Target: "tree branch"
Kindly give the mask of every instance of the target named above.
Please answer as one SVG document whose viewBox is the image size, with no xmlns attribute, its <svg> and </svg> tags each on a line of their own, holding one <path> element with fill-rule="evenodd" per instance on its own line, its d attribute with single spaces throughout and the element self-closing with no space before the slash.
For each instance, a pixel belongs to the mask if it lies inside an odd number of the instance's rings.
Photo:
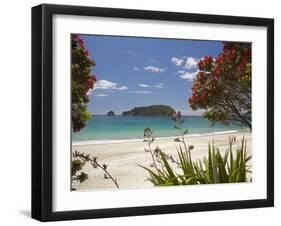
<svg viewBox="0 0 281 226">
<path fill-rule="evenodd" d="M 90 162 L 93 167 L 96 168 L 98 167 L 104 171 L 107 176 L 111 179 L 118 189 L 119 189 L 119 186 L 117 182 L 117 179 L 114 179 L 111 174 L 107 171 L 107 165 L 105 164 L 102 165 L 97 162 L 97 157 L 92 157 L 91 159 L 90 155 L 86 155 L 85 153 L 81 153 L 77 151 L 76 150 L 73 154 L 73 157 L 77 157 L 82 159 L 83 161 Z"/>
</svg>

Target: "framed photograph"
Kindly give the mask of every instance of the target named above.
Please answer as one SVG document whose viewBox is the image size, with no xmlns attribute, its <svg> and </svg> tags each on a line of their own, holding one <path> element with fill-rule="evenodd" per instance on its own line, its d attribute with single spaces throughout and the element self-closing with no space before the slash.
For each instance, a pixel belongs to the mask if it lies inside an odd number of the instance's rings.
<svg viewBox="0 0 281 226">
<path fill-rule="evenodd" d="M 274 206 L 274 19 L 152 11 L 43 4 L 32 8 L 32 217 L 41 221 L 47 221 L 126 216 L 265 207 Z"/>
</svg>

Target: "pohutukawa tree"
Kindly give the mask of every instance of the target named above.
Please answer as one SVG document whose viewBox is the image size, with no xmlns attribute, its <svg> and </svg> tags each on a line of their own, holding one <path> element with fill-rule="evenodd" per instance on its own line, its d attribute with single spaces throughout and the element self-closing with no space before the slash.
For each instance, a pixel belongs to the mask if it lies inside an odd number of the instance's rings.
<svg viewBox="0 0 281 226">
<path fill-rule="evenodd" d="M 78 34 L 74 34 L 71 36 L 72 46 L 72 57 L 71 62 L 72 84 L 72 123 L 73 131 L 76 132 L 80 131 L 86 124 L 86 122 L 91 116 L 87 109 L 87 104 L 89 101 L 89 91 L 93 88 L 96 81 L 96 76 L 91 73 L 91 67 L 95 66 L 96 62 L 90 58 L 88 50 L 85 47 L 83 41 Z M 88 179 L 88 174 L 81 171 L 84 166 L 86 162 L 90 162 L 93 168 L 99 168 L 104 171 L 104 179 L 110 179 L 113 181 L 117 188 L 119 188 L 117 181 L 117 179 L 112 177 L 108 170 L 108 166 L 105 164 L 101 164 L 97 161 L 97 157 L 84 154 L 74 150 L 73 154 L 73 158 L 76 158 L 72 162 L 72 182 L 78 181 L 81 183 Z M 72 185 L 72 189 L 76 191 L 76 188 Z"/>
<path fill-rule="evenodd" d="M 78 34 L 74 34 L 71 36 L 72 46 L 72 58 L 71 62 L 72 84 L 72 123 L 73 131 L 77 132 L 85 126 L 86 122 L 91 116 L 87 109 L 87 104 L 89 101 L 89 90 L 93 88 L 94 84 L 96 81 L 96 76 L 91 74 L 91 67 L 95 66 L 96 62 L 90 58 L 88 50 L 84 47 L 84 43 Z"/>
<path fill-rule="evenodd" d="M 205 57 L 198 62 L 198 72 L 194 80 L 192 88 L 192 95 L 189 99 L 189 103 L 193 110 L 196 110 L 200 108 L 206 110 L 203 115 L 213 123 L 220 122 L 227 124 L 231 123 L 245 126 L 251 129 L 252 127 L 251 119 L 252 115 L 251 96 L 251 70 L 252 66 L 251 59 L 251 44 L 247 43 L 228 42 L 224 42 L 223 51 L 215 58 L 208 56 Z"/>
</svg>

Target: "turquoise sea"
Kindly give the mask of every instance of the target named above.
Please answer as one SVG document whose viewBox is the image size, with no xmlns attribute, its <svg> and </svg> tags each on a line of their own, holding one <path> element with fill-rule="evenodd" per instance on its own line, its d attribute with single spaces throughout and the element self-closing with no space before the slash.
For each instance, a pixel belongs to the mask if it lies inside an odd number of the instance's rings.
<svg viewBox="0 0 281 226">
<path fill-rule="evenodd" d="M 72 133 L 72 140 L 73 144 L 93 143 L 105 143 L 120 142 L 130 140 L 139 139 L 143 138 L 143 134 L 144 128 L 149 127 L 153 130 L 154 136 L 159 137 L 165 137 L 174 136 L 178 134 L 178 130 L 174 129 L 174 121 L 171 120 L 170 117 L 145 117 L 137 116 L 133 117 L 115 116 L 93 116 L 87 123 L 86 127 L 83 128 L 80 132 L 76 133 Z M 202 134 L 219 133 L 225 133 L 242 130 L 242 128 L 238 126 L 233 125 L 227 126 L 218 123 L 212 126 L 210 122 L 204 118 L 199 116 L 183 116 L 184 122 L 182 127 L 189 130 L 189 134 L 194 136 Z"/>
</svg>

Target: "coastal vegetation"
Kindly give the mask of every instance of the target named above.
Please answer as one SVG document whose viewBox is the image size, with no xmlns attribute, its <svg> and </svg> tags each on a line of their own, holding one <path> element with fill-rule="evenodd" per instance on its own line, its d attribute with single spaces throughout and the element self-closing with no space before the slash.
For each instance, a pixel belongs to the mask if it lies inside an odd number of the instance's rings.
<svg viewBox="0 0 281 226">
<path fill-rule="evenodd" d="M 96 81 L 96 76 L 93 74 L 91 74 L 91 67 L 95 66 L 96 62 L 90 58 L 88 50 L 84 47 L 84 42 L 77 33 L 71 36 L 72 53 L 71 64 L 72 88 L 72 102 L 71 106 L 72 112 L 72 126 L 74 132 L 78 132 L 86 125 L 86 121 L 92 116 L 87 110 L 87 104 L 89 101 L 89 97 L 88 93 L 90 89 L 93 89 L 94 84 Z"/>
<path fill-rule="evenodd" d="M 79 181 L 81 183 L 88 179 L 88 174 L 86 174 L 86 173 L 82 171 L 81 173 L 81 171 L 85 164 L 86 163 L 78 159 L 74 159 L 76 160 L 72 161 L 72 169 L 71 173 L 72 173 L 73 180 Z"/>
<path fill-rule="evenodd" d="M 152 106 L 140 107 L 136 107 L 131 110 L 123 112 L 122 115 L 125 116 L 172 116 L 175 112 L 175 111 L 172 107 L 165 105 L 150 105 Z"/>
<path fill-rule="evenodd" d="M 204 116 L 213 123 L 220 122 L 227 124 L 232 123 L 247 127 L 251 130 L 252 126 L 251 119 L 252 115 L 251 94 L 251 71 L 252 66 L 251 59 L 251 43 L 224 42 L 223 51 L 215 58 L 210 56 L 206 56 L 198 62 L 198 72 L 192 86 L 192 95 L 189 99 L 189 103 L 192 109 L 196 110 L 199 108 L 206 110 Z"/>
<path fill-rule="evenodd" d="M 87 110 L 87 104 L 89 101 L 89 91 L 93 89 L 95 81 L 97 80 L 95 75 L 91 73 L 91 67 L 95 66 L 96 62 L 90 58 L 89 52 L 85 47 L 83 41 L 78 34 L 72 34 L 71 38 L 72 52 L 71 66 L 72 80 L 72 106 L 71 104 L 72 112 L 72 128 L 74 132 L 78 132 L 85 127 L 87 120 L 92 116 Z M 74 184 L 78 182 L 81 183 L 88 179 L 88 174 L 82 171 L 86 163 L 90 162 L 93 168 L 99 168 L 105 172 L 104 179 L 110 178 L 118 188 L 117 180 L 113 178 L 109 172 L 106 164 L 101 164 L 97 162 L 97 157 L 92 157 L 76 151 L 73 153 L 72 168 L 71 172 L 72 178 L 72 190 L 75 190 Z"/>
<path fill-rule="evenodd" d="M 96 169 L 98 168 L 104 171 L 104 179 L 109 179 L 114 183 L 117 188 L 119 188 L 119 186 L 116 178 L 113 178 L 113 177 L 108 170 L 108 165 L 106 164 L 100 164 L 98 161 L 96 156 L 91 156 L 88 154 L 87 156 L 87 154 L 76 151 L 73 154 L 73 156 L 74 158 L 78 158 L 82 160 L 82 162 L 83 165 L 88 162 L 92 165 L 92 167 Z M 81 183 L 81 173 L 78 177 Z M 73 163 L 75 163 L 75 161 L 79 161 L 81 162 L 80 160 L 74 160 Z M 86 180 L 88 178 L 87 174 L 86 176 Z M 84 175 L 86 174 L 82 172 Z M 83 179 L 82 183 L 84 181 Z M 80 168 L 81 170 L 81 167 Z"/>
<path fill-rule="evenodd" d="M 150 153 L 152 161 L 150 167 L 140 166 L 149 172 L 150 177 L 147 179 L 156 186 L 184 185 L 199 184 L 226 183 L 244 182 L 251 181 L 250 175 L 251 173 L 251 167 L 249 163 L 251 157 L 247 153 L 246 146 L 246 141 L 243 137 L 240 147 L 236 142 L 236 137 L 229 137 L 229 148 L 222 154 L 218 148 L 217 149 L 213 141 L 208 147 L 208 156 L 193 162 L 191 151 L 196 151 L 193 145 L 188 145 L 185 139 L 185 135 L 189 132 L 181 127 L 184 120 L 182 118 L 180 112 L 171 119 L 175 121 L 174 127 L 179 131 L 179 137 L 173 138 L 177 145 L 176 146 L 178 156 L 175 159 L 172 155 L 164 153 L 157 145 L 153 150 L 152 144 L 155 140 L 153 132 L 150 128 L 144 128 L 144 142 L 147 143 L 147 148 L 145 148 L 145 152 Z M 234 146 L 236 143 L 236 150 L 234 150 Z"/>
</svg>

